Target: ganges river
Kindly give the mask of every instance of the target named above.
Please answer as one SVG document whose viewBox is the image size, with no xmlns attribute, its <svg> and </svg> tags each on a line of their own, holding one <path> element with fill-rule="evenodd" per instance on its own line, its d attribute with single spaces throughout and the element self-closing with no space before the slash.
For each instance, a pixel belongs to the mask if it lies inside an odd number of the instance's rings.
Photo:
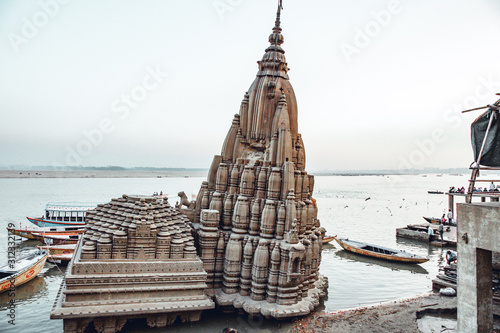
<svg viewBox="0 0 500 333">
<path fill-rule="evenodd" d="M 448 208 L 447 196 L 443 194 L 427 194 L 428 189 L 445 191 L 451 186 L 467 186 L 468 175 L 429 175 L 381 176 L 316 176 L 314 195 L 317 201 L 320 221 L 329 234 L 403 250 L 423 256 L 429 256 L 431 261 L 418 265 L 407 265 L 371 259 L 347 253 L 334 245 L 326 245 L 323 249 L 320 272 L 329 278 L 328 295 L 321 303 L 317 311 L 332 311 L 370 305 L 431 292 L 431 282 L 444 262 L 444 250 L 427 244 L 396 237 L 396 228 L 410 224 L 425 223 L 422 216 L 440 217 Z M 149 194 L 162 191 L 170 197 L 169 201 L 173 206 L 178 200 L 176 194 L 182 190 L 189 196 L 197 194 L 204 177 L 154 178 L 27 178 L 0 179 L 0 254 L 1 262 L 7 262 L 8 235 L 5 228 L 10 223 L 25 226 L 29 224 L 25 216 L 42 217 L 47 202 L 107 202 L 124 194 Z M 47 262 L 41 274 L 29 283 L 17 288 L 13 297 L 6 293 L 0 294 L 0 332 L 62 332 L 63 320 L 50 320 L 49 315 L 66 269 Z M 280 331 L 281 324 L 275 321 L 252 319 L 237 314 L 227 315 L 212 311 L 204 313 L 199 323 L 176 323 L 170 330 L 177 332 L 222 332 L 223 328 L 229 326 L 237 328 L 242 332 L 271 332 Z M 164 330 L 148 328 L 144 321 L 129 321 L 122 332 L 159 332 Z M 36 248 L 40 243 L 36 241 L 18 240 L 15 247 L 16 257 Z M 9 324 L 11 309 L 8 305 L 15 301 L 15 325 Z"/>
</svg>

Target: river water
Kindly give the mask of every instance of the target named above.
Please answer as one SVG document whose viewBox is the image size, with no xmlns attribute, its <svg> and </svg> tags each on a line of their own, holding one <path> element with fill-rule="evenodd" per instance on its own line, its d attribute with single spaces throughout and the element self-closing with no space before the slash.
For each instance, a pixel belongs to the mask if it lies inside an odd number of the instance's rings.
<svg viewBox="0 0 500 333">
<path fill-rule="evenodd" d="M 424 294 L 431 290 L 431 282 L 444 262 L 444 250 L 427 244 L 396 237 L 396 228 L 412 223 L 424 223 L 422 216 L 441 216 L 448 208 L 446 195 L 427 194 L 428 189 L 445 191 L 451 186 L 466 186 L 468 175 L 459 176 L 431 174 L 427 175 L 389 176 L 326 176 L 316 177 L 314 194 L 319 208 L 319 219 L 330 234 L 398 249 L 429 257 L 431 261 L 418 265 L 407 265 L 376 260 L 347 253 L 334 245 L 324 245 L 320 272 L 329 278 L 328 294 L 318 310 L 331 311 L 369 305 Z M 198 193 L 199 187 L 204 178 L 198 177 L 174 178 L 165 177 L 161 178 L 112 178 L 0 179 L 0 253 L 0 262 L 6 261 L 8 236 L 5 227 L 10 223 L 29 225 L 26 216 L 41 217 L 48 201 L 107 202 L 124 194 L 149 194 L 162 191 L 172 197 L 169 202 L 175 205 L 177 192 L 184 191 L 188 196 Z M 62 280 L 65 268 L 48 263 L 36 279 L 16 289 L 15 297 L 9 297 L 6 293 L 0 294 L 0 332 L 62 332 L 62 320 L 50 320 L 49 315 Z M 281 325 L 273 321 L 252 320 L 235 315 L 223 315 L 216 312 L 207 312 L 197 324 L 176 324 L 171 330 L 178 332 L 221 332 L 225 326 L 239 327 L 241 331 L 275 332 Z M 18 240 L 16 244 L 16 257 L 30 251 L 40 244 L 36 241 Z M 124 332 L 160 331 L 150 329 L 141 321 L 125 325 Z M 16 300 L 15 325 L 9 324 L 9 301 Z"/>
</svg>

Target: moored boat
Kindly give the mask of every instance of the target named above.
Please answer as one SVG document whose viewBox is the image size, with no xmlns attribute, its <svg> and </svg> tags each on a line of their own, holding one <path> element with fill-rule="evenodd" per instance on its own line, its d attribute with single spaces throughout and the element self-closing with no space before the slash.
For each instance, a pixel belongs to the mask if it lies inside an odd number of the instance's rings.
<svg viewBox="0 0 500 333">
<path fill-rule="evenodd" d="M 42 239 L 38 236 L 32 233 L 62 234 L 66 234 L 70 233 L 75 234 L 83 233 L 84 231 L 83 227 L 79 227 L 75 228 L 76 227 L 65 228 L 39 228 L 35 229 L 21 228 L 7 228 L 8 232 L 15 235 L 32 240 L 36 240 L 36 239 L 40 240 Z M 58 231 L 57 229 L 62 229 Z"/>
<path fill-rule="evenodd" d="M 85 216 L 87 211 L 95 208 L 99 203 L 88 202 L 82 203 L 74 202 L 46 203 L 45 214 L 40 218 L 36 218 L 26 217 L 30 222 L 40 227 L 83 227 L 85 224 Z"/>
<path fill-rule="evenodd" d="M 80 234 L 74 234 L 56 235 L 40 234 L 34 233 L 32 234 L 36 237 L 40 237 L 42 242 L 47 245 L 54 245 L 71 244 L 75 244 L 78 242 Z"/>
<path fill-rule="evenodd" d="M 48 256 L 48 252 L 44 250 L 38 250 L 18 259 L 13 263 L 10 262 L 0 267 L 0 293 L 8 290 L 12 290 L 25 283 L 31 280 L 38 275 L 44 266 Z"/>
<path fill-rule="evenodd" d="M 323 244 L 327 244 L 334 240 L 334 236 L 325 236 L 323 239 Z"/>
<path fill-rule="evenodd" d="M 423 217 L 427 222 L 435 224 L 439 224 L 441 220 L 440 218 L 428 217 L 423 216 Z"/>
<path fill-rule="evenodd" d="M 43 250 L 48 251 L 49 255 L 48 258 L 49 262 L 63 264 L 67 264 L 72 259 L 77 243 L 73 244 L 68 244 L 49 246 L 38 246 L 39 249 Z"/>
<path fill-rule="evenodd" d="M 335 236 L 333 237 L 339 245 L 344 249 L 351 252 L 382 259 L 401 262 L 408 263 L 421 263 L 426 262 L 430 258 L 418 256 L 407 252 L 378 246 L 366 243 L 354 241 L 346 239 L 342 239 Z"/>
<path fill-rule="evenodd" d="M 48 251 L 49 255 L 68 254 L 73 254 L 77 244 L 76 243 L 74 244 L 70 244 L 54 245 L 52 246 L 48 245 L 42 246 L 38 246 L 39 249 Z"/>
</svg>

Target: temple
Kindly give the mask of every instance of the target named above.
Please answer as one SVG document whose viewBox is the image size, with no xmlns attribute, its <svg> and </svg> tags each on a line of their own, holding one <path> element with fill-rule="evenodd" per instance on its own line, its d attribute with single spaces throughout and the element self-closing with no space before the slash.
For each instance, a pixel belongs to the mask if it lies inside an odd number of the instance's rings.
<svg viewBox="0 0 500 333">
<path fill-rule="evenodd" d="M 183 322 L 199 320 L 203 310 L 214 308 L 214 302 L 205 295 L 207 275 L 197 254 L 187 217 L 178 210 L 170 206 L 166 200 L 152 197 L 124 195 L 87 213 L 85 232 L 76 249 L 58 293 L 50 319 L 63 319 L 64 332 L 83 332 L 91 321 L 98 332 L 115 332 L 121 330 L 128 319 L 145 318 L 150 327 L 163 327 L 171 324 L 179 317 Z"/>
<path fill-rule="evenodd" d="M 184 322 L 199 320 L 203 310 L 214 308 L 216 303 L 224 311 L 242 311 L 252 316 L 280 319 L 308 315 L 325 295 L 328 279 L 319 274 L 324 229 L 319 225 L 317 205 L 313 197 L 314 177 L 306 172 L 304 143 L 298 131 L 296 98 L 288 76 L 288 69 L 282 46 L 284 39 L 281 33 L 279 7 L 275 25 L 255 79 L 242 101 L 239 113 L 235 115 L 219 155 L 214 157 L 207 179 L 201 186 L 196 201 L 190 203 L 181 191 L 181 203 L 176 207 L 171 207 L 165 198 L 123 195 L 87 213 L 85 232 L 68 267 L 51 314 L 52 319 L 64 319 L 64 332 L 83 332 L 91 321 L 98 332 L 116 332 L 124 326 L 128 319 L 145 318 L 151 327 L 163 327 L 171 324 L 178 318 Z"/>
<path fill-rule="evenodd" d="M 202 185 L 191 215 L 197 234 L 199 252 L 207 275 L 207 293 L 215 296 L 216 303 L 226 311 L 242 310 L 251 315 L 262 315 L 266 317 L 284 318 L 308 314 L 319 302 L 319 298 L 325 295 L 328 280 L 319 274 L 322 245 L 325 230 L 320 225 L 317 215 L 318 210 L 312 195 L 314 187 L 314 177 L 305 171 L 305 149 L 301 136 L 298 132 L 296 98 L 288 76 L 288 69 L 282 45 L 284 41 L 280 24 L 280 8 L 278 8 L 276 22 L 269 40 L 270 44 L 259 64 L 257 75 L 241 104 L 239 113 L 235 115 L 222 147 L 221 154 L 214 157 L 207 179 Z"/>
</svg>

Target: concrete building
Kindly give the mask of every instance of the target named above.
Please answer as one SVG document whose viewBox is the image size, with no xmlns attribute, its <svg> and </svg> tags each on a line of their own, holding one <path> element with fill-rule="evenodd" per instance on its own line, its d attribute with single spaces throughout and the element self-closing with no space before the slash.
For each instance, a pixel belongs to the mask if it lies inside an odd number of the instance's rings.
<svg viewBox="0 0 500 333">
<path fill-rule="evenodd" d="M 457 238 L 458 262 L 457 269 L 458 283 L 457 287 L 458 299 L 457 317 L 458 321 L 458 332 L 465 333 L 471 333 L 478 332 L 482 333 L 493 332 L 493 304 L 492 281 L 492 252 L 500 252 L 500 203 L 496 202 L 482 203 L 471 203 L 457 204 Z"/>
</svg>

